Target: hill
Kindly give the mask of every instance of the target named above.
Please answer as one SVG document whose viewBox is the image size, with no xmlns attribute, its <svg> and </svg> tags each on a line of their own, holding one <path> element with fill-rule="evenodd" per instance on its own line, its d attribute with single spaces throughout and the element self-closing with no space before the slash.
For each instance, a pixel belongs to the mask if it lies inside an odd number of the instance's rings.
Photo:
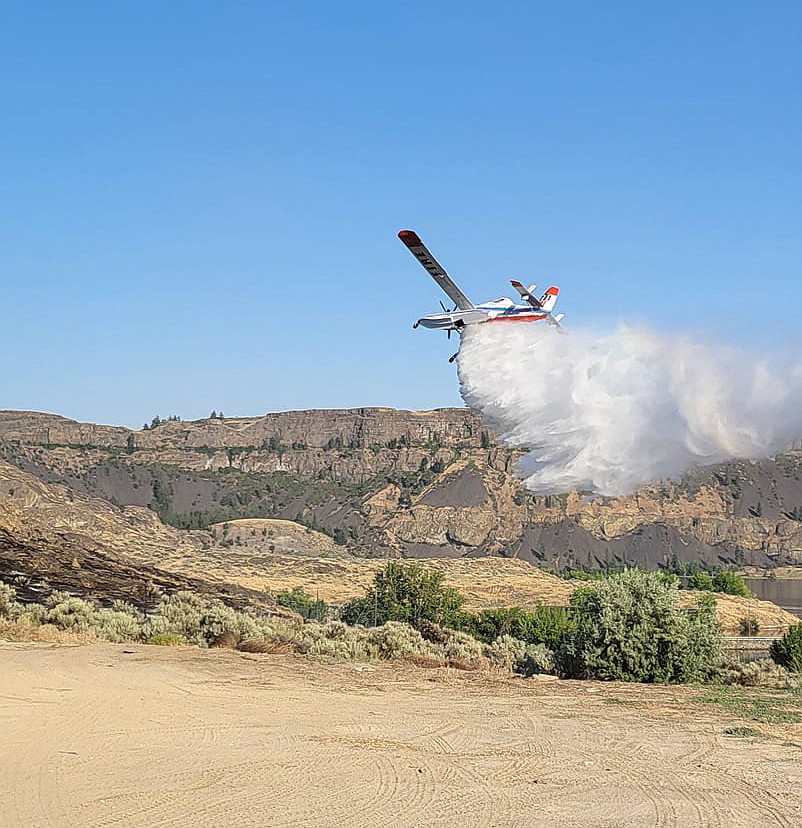
<svg viewBox="0 0 802 828">
<path fill-rule="evenodd" d="M 310 594 L 337 605 L 362 594 L 383 562 L 377 558 L 357 557 L 327 535 L 291 521 L 272 519 L 240 519 L 214 525 L 210 531 L 180 530 L 164 524 L 153 510 L 138 506 L 118 506 L 57 483 L 47 483 L 10 464 L 0 460 L 0 579 L 12 582 L 23 599 L 37 599 L 58 588 L 106 602 L 120 598 L 149 609 L 164 594 L 186 589 L 218 597 L 235 606 L 255 606 L 270 612 L 282 612 L 271 596 L 282 590 L 301 586 Z M 430 558 L 426 564 L 443 572 L 447 584 L 464 593 L 470 610 L 514 604 L 530 608 L 538 604 L 566 605 L 577 582 L 563 580 L 523 560 L 491 556 Z M 717 595 L 720 618 L 728 632 L 736 635 L 741 618 L 755 618 L 764 634 L 781 633 L 796 619 L 770 603 Z"/>
<path fill-rule="evenodd" d="M 74 494 L 101 498 L 113 506 L 147 508 L 178 529 L 201 530 L 212 545 L 211 527 L 242 519 L 289 520 L 325 533 L 341 547 L 362 556 L 453 557 L 496 555 L 518 558 L 552 568 L 626 562 L 653 565 L 692 561 L 759 566 L 802 563 L 802 452 L 792 452 L 759 462 L 740 461 L 694 471 L 681 481 L 655 484 L 627 497 L 588 499 L 580 493 L 535 497 L 523 490 L 514 475 L 519 452 L 505 448 L 468 409 L 445 409 L 423 412 L 365 408 L 287 412 L 251 418 L 161 422 L 144 430 L 80 423 L 50 414 L 0 411 L 0 458 L 45 483 L 59 484 Z M 140 511 L 136 520 L 153 520 Z"/>
</svg>

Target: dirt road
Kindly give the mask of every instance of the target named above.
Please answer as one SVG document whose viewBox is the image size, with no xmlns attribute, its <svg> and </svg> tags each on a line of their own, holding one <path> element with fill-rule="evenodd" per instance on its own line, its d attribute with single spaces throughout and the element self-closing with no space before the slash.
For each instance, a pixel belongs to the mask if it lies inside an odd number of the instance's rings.
<svg viewBox="0 0 802 828">
<path fill-rule="evenodd" d="M 777 737 L 738 738 L 724 733 L 735 720 L 727 714 L 693 702 L 694 690 L 525 679 L 490 678 L 450 670 L 378 665 L 331 665 L 293 656 L 253 656 L 225 651 L 116 645 L 57 646 L 0 644 L 0 824 L 5 828 L 208 826 L 628 826 L 760 826 L 764 828 L 802 826 L 802 751 Z M 788 725 L 787 740 L 802 740 L 800 725 Z"/>
</svg>

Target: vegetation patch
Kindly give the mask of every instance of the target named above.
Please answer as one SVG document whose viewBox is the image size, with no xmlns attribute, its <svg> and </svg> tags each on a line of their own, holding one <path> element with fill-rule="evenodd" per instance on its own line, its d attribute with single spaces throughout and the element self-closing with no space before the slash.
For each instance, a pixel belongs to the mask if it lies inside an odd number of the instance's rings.
<svg viewBox="0 0 802 828">
<path fill-rule="evenodd" d="M 741 718 L 768 724 L 795 723 L 802 722 L 802 705 L 799 698 L 791 693 L 773 693 L 723 686 L 717 686 L 709 689 L 707 693 L 698 696 L 694 701 L 701 704 L 714 704 Z"/>
<path fill-rule="evenodd" d="M 157 633 L 152 635 L 144 641 L 146 644 L 162 646 L 179 646 L 187 643 L 183 636 L 173 633 L 168 633 Z"/>
<path fill-rule="evenodd" d="M 771 658 L 778 664 L 790 671 L 802 677 L 802 622 L 790 628 L 783 638 L 772 643 L 770 650 Z"/>
<path fill-rule="evenodd" d="M 657 573 L 627 570 L 606 579 L 577 589 L 571 596 L 570 605 L 575 626 L 564 635 L 557 653 L 560 672 L 567 677 L 662 683 L 677 683 L 709 680 L 715 677 L 722 662 L 723 638 L 717 620 L 713 598 L 703 598 L 691 614 L 680 609 L 676 584 Z"/>
<path fill-rule="evenodd" d="M 725 735 L 740 737 L 762 737 L 763 735 L 761 732 L 753 728 L 741 726 L 736 726 L 727 728 L 723 731 Z"/>
<path fill-rule="evenodd" d="M 0 585 L 0 617 L 3 623 L 58 630 L 90 640 L 137 641 L 166 645 L 183 643 L 226 648 L 255 653 L 297 653 L 342 660 L 406 660 L 421 666 L 447 665 L 459 669 L 492 668 L 527 675 L 550 673 L 565 677 L 665 683 L 715 680 L 720 677 L 722 638 L 712 597 L 706 597 L 690 612 L 679 607 L 677 581 L 660 573 L 626 570 L 578 588 L 573 594 L 568 609 L 542 606 L 530 611 L 515 606 L 474 613 L 464 611 L 465 596 L 444 584 L 444 573 L 421 564 L 389 561 L 376 575 L 363 596 L 347 603 L 339 611 L 296 587 L 277 594 L 277 602 L 298 614 L 290 618 L 246 610 L 236 610 L 221 601 L 184 591 L 163 598 L 149 616 L 121 600 L 107 607 L 63 592 L 54 592 L 43 605 L 20 605 L 11 586 Z M 798 721 L 801 712 L 784 697 L 738 696 L 733 686 L 784 679 L 789 672 L 778 666 L 729 667 L 731 685 L 710 691 L 713 695 L 698 700 L 718 703 L 760 721 Z"/>
</svg>

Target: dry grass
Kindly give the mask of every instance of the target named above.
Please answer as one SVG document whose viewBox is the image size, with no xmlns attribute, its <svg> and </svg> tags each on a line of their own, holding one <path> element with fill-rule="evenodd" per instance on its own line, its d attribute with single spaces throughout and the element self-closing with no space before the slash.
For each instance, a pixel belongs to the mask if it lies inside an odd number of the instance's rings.
<svg viewBox="0 0 802 828">
<path fill-rule="evenodd" d="M 286 654 L 294 652 L 294 646 L 291 642 L 258 638 L 250 638 L 242 641 L 235 647 L 240 652 L 264 654 Z"/>
<path fill-rule="evenodd" d="M 447 660 L 446 665 L 451 668 L 463 671 L 476 671 L 487 667 L 489 665 L 483 663 L 473 662 L 458 658 L 451 658 Z"/>
<path fill-rule="evenodd" d="M 210 648 L 216 648 L 235 649 L 240 642 L 240 637 L 237 633 L 227 630 L 213 638 L 209 645 Z"/>
<path fill-rule="evenodd" d="M 241 553 L 235 547 L 231 552 L 238 560 L 220 561 L 219 566 L 204 571 L 207 575 L 255 589 L 275 592 L 299 586 L 327 603 L 340 604 L 362 595 L 366 587 L 370 586 L 377 571 L 386 565 L 387 559 L 332 558 L 273 555 L 251 563 L 238 557 Z M 532 607 L 540 603 L 566 605 L 576 583 L 566 581 L 536 568 L 521 560 L 485 557 L 473 559 L 428 559 L 420 561 L 423 565 L 444 573 L 446 584 L 457 589 L 467 597 L 467 609 L 475 610 L 491 607 L 515 605 Z M 181 570 L 186 572 L 186 560 Z"/>
<path fill-rule="evenodd" d="M 210 528 L 219 538 L 223 537 L 252 548 L 257 551 L 268 552 L 271 546 L 280 554 L 299 554 L 326 557 L 330 556 L 339 557 L 346 554 L 344 548 L 335 544 L 330 536 L 288 520 L 260 518 L 244 518 L 213 524 Z"/>
<path fill-rule="evenodd" d="M 338 605 L 361 595 L 372 583 L 376 571 L 386 565 L 386 559 L 339 558 L 274 555 L 252 563 L 244 559 L 231 560 L 203 572 L 207 575 L 252 588 L 274 592 L 300 586 L 309 594 L 328 603 Z M 466 608 L 471 611 L 513 605 L 531 609 L 540 604 L 567 606 L 572 592 L 583 582 L 564 580 L 520 560 L 486 557 L 473 559 L 425 559 L 419 563 L 444 573 L 446 585 L 455 588 L 467 597 Z M 768 601 L 715 594 L 719 617 L 727 635 L 738 635 L 741 618 L 748 617 L 757 620 L 762 635 L 781 635 L 799 619 Z M 682 605 L 689 606 L 698 599 L 699 593 L 682 592 Z M 236 546 L 230 554 L 237 556 Z"/>
<path fill-rule="evenodd" d="M 417 654 L 409 654 L 397 659 L 398 662 L 426 669 L 432 669 L 446 666 L 446 662 L 442 659 L 436 657 Z"/>
<path fill-rule="evenodd" d="M 36 625 L 24 617 L 16 620 L 0 618 L 0 640 L 19 642 L 29 642 L 63 644 L 86 644 L 99 642 L 98 638 L 88 633 L 80 633 L 61 629 L 51 624 Z"/>
<path fill-rule="evenodd" d="M 417 654 L 408 654 L 394 660 L 393 663 L 409 665 L 425 669 L 433 669 L 446 667 L 462 671 L 477 671 L 490 669 L 491 665 L 483 660 L 482 662 L 474 662 L 459 658 L 452 658 L 444 659 L 432 656 Z"/>
</svg>

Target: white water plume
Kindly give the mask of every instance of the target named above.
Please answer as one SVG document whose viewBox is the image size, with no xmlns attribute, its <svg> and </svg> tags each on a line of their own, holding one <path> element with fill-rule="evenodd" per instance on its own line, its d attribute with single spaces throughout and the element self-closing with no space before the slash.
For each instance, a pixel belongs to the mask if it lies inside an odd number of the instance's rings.
<svg viewBox="0 0 802 828">
<path fill-rule="evenodd" d="M 734 458 L 767 457 L 802 436 L 802 364 L 779 358 L 769 360 L 721 346 L 624 327 L 600 336 L 573 330 L 564 337 L 542 324 L 474 325 L 463 334 L 458 363 L 462 397 L 507 445 L 530 449 L 518 468 L 527 488 L 539 494 L 576 490 L 608 495 L 626 494 L 645 483 L 675 477 L 694 466 Z"/>
</svg>

